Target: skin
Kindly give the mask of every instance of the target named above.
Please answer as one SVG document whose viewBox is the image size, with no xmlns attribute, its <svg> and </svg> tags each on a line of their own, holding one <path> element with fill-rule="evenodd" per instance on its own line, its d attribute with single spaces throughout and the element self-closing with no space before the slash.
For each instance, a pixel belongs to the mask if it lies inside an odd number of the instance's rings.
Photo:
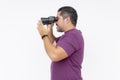
<svg viewBox="0 0 120 80">
<path fill-rule="evenodd" d="M 47 28 L 45 28 L 41 21 L 38 21 L 37 26 L 38 31 L 40 35 L 40 36 L 47 35 L 48 35 L 48 37 L 44 37 L 43 40 L 45 49 L 47 53 L 47 54 L 52 61 L 55 62 L 60 61 L 68 57 L 68 55 L 62 47 L 55 45 L 53 45 L 54 41 L 55 41 L 55 37 L 54 37 L 52 29 L 54 24 L 54 23 L 47 25 Z M 57 26 L 57 31 L 60 32 L 65 32 L 71 29 L 74 29 L 75 27 L 71 22 L 70 17 L 68 17 L 64 19 L 62 17 L 60 14 L 60 12 L 57 13 L 58 20 L 59 21 L 55 22 Z"/>
</svg>

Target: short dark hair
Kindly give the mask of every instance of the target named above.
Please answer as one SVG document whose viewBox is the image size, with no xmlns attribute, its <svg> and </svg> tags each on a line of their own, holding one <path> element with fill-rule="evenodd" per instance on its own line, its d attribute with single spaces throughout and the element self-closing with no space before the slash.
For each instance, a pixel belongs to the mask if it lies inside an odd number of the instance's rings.
<svg viewBox="0 0 120 80">
<path fill-rule="evenodd" d="M 63 6 L 65 7 L 60 7 L 62 8 L 58 9 L 58 12 L 62 12 L 60 14 L 63 18 L 64 19 L 69 16 L 73 25 L 76 26 L 77 21 L 77 17 L 78 17 L 77 13 L 75 9 L 69 6 Z"/>
</svg>

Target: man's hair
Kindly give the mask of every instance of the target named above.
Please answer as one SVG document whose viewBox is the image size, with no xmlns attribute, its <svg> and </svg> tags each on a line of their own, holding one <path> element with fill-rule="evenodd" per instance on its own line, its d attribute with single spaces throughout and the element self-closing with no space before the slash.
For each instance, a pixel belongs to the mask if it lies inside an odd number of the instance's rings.
<svg viewBox="0 0 120 80">
<path fill-rule="evenodd" d="M 63 18 L 64 19 L 68 17 L 69 16 L 71 21 L 74 26 L 76 26 L 77 21 L 77 17 L 78 17 L 77 13 L 75 9 L 69 6 L 63 6 L 65 7 L 60 7 L 62 8 L 58 9 L 58 12 L 62 12 L 60 14 Z"/>
</svg>

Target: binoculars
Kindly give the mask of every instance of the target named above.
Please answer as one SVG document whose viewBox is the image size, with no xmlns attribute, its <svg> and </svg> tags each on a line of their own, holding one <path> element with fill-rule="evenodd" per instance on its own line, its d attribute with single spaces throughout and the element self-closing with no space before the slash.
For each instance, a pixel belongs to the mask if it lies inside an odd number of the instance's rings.
<svg viewBox="0 0 120 80">
<path fill-rule="evenodd" d="M 44 25 L 47 25 L 55 22 L 59 19 L 58 18 L 54 16 L 51 16 L 47 18 L 43 18 L 42 16 L 41 20 Z"/>
</svg>

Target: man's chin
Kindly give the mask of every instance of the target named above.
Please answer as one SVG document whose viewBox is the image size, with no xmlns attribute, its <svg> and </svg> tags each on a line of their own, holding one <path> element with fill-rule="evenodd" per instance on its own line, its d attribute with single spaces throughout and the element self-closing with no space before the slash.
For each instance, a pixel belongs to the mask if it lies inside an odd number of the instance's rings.
<svg viewBox="0 0 120 80">
<path fill-rule="evenodd" d="M 57 27 L 56 30 L 57 28 L 57 32 L 64 32 L 62 30 Z"/>
<path fill-rule="evenodd" d="M 57 32 L 64 32 L 61 30 L 57 30 Z"/>
<path fill-rule="evenodd" d="M 58 27 L 57 29 L 56 29 L 58 33 L 59 31 Z"/>
</svg>

